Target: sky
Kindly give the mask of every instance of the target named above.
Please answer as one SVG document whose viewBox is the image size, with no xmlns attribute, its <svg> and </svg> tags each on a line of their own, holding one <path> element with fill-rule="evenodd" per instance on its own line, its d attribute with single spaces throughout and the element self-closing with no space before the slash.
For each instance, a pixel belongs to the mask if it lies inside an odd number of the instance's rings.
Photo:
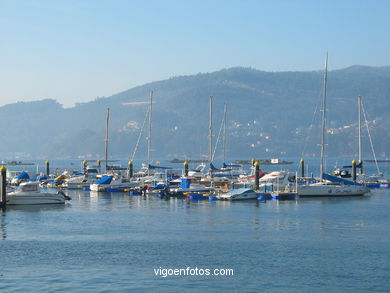
<svg viewBox="0 0 390 293">
<path fill-rule="evenodd" d="M 0 0 L 0 106 L 21 101 L 29 101 L 54 98 L 66 108 L 78 103 L 91 101 L 98 97 L 109 96 L 136 86 L 177 76 L 218 71 L 225 68 L 240 66 L 267 71 L 300 71 L 323 70 L 325 53 L 329 52 L 329 70 L 339 69 L 355 65 L 390 66 L 390 16 L 390 0 L 175 0 Z"/>
</svg>

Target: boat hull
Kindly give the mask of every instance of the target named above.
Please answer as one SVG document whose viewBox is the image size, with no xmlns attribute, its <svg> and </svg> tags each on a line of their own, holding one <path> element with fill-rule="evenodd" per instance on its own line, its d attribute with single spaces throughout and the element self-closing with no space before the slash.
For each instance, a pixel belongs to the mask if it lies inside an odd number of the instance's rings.
<svg viewBox="0 0 390 293">
<path fill-rule="evenodd" d="M 256 199 L 258 198 L 260 194 L 252 190 L 248 190 L 241 192 L 232 190 L 226 193 L 223 193 L 218 196 L 218 199 L 225 200 L 237 201 L 238 200 L 247 200 Z"/>
<path fill-rule="evenodd" d="M 328 197 L 351 196 L 362 196 L 370 191 L 366 186 L 356 185 L 328 185 L 326 184 L 322 185 L 314 184 L 312 185 L 306 185 L 298 186 L 298 193 L 299 197 Z"/>
<path fill-rule="evenodd" d="M 124 191 L 128 189 L 132 189 L 140 186 L 141 185 L 137 182 L 127 182 L 129 183 L 110 184 L 91 184 L 90 186 L 90 190 L 93 191 L 101 192 L 120 191 Z"/>
<path fill-rule="evenodd" d="M 64 196 L 60 194 L 38 193 L 36 194 L 25 194 L 23 195 L 19 194 L 15 195 L 11 194 L 7 195 L 7 205 L 32 205 L 53 204 L 64 204 L 65 202 L 65 198 Z"/>
</svg>

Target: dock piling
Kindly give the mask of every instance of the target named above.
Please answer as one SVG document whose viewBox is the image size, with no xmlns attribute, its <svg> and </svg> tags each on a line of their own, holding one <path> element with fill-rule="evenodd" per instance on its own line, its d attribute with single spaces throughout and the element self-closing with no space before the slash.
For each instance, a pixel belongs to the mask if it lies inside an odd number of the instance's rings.
<svg viewBox="0 0 390 293">
<path fill-rule="evenodd" d="M 6 168 L 3 166 L 1 166 L 0 169 L 0 189 L 1 199 L 0 206 L 3 211 L 5 211 L 6 207 Z"/>
<path fill-rule="evenodd" d="M 352 163 L 352 180 L 355 181 L 356 181 L 356 160 L 353 160 Z"/>
<path fill-rule="evenodd" d="M 255 190 L 258 190 L 259 188 L 259 175 L 260 167 L 259 169 L 260 164 L 257 160 L 254 164 L 255 168 Z"/>
<path fill-rule="evenodd" d="M 49 176 L 50 172 L 49 171 L 49 161 L 47 160 L 45 161 L 46 169 L 46 176 Z"/>
<path fill-rule="evenodd" d="M 130 180 L 133 176 L 133 163 L 134 162 L 130 161 L 128 163 L 128 177 Z"/>
<path fill-rule="evenodd" d="M 185 161 L 184 164 L 184 176 L 187 177 L 189 172 L 189 165 L 188 161 Z"/>
</svg>

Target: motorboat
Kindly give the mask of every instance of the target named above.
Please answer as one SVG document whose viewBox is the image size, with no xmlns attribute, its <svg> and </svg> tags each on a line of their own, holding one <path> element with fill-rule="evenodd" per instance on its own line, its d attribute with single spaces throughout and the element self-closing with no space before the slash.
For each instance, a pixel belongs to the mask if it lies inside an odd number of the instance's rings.
<svg viewBox="0 0 390 293">
<path fill-rule="evenodd" d="M 87 169 L 85 173 L 80 175 L 75 175 L 65 179 L 63 185 L 62 183 L 62 187 L 69 189 L 80 189 L 85 187 L 89 187 L 90 185 L 95 183 L 98 181 L 97 177 L 98 173 L 97 169 Z"/>
<path fill-rule="evenodd" d="M 11 178 L 10 184 L 16 186 L 20 184 L 22 182 L 28 181 L 30 178 L 27 172 L 23 171 L 19 173 L 16 176 Z"/>
<path fill-rule="evenodd" d="M 225 200 L 243 200 L 256 199 L 259 197 L 259 193 L 253 190 L 254 189 L 244 188 L 240 188 L 236 189 L 230 190 L 226 192 L 221 192 L 217 197 L 218 199 Z"/>
<path fill-rule="evenodd" d="M 95 183 L 94 184 L 90 184 L 90 190 L 92 191 L 105 192 L 124 191 L 135 188 L 140 186 L 140 182 L 138 181 L 130 181 L 126 178 L 121 177 L 112 175 L 105 175 Z"/>
<path fill-rule="evenodd" d="M 33 181 L 35 182 L 22 182 L 14 191 L 7 193 L 7 205 L 29 205 L 52 204 L 64 204 L 66 200 L 72 199 L 63 192 L 64 191 L 59 191 L 55 193 L 46 192 L 42 192 L 39 185 L 39 182 Z"/>
<path fill-rule="evenodd" d="M 274 171 L 264 175 L 264 176 L 259 179 L 259 189 L 268 190 L 272 191 L 275 190 L 282 190 L 286 188 L 286 187 L 290 187 L 295 186 L 295 179 L 296 177 L 294 172 L 286 171 Z"/>
<path fill-rule="evenodd" d="M 180 186 L 182 187 L 173 187 L 169 188 L 169 194 L 173 196 L 181 196 L 190 193 L 209 193 L 214 191 L 215 190 L 214 187 L 206 186 L 202 184 L 196 183 L 192 183 L 190 186 L 186 187 Z"/>
</svg>

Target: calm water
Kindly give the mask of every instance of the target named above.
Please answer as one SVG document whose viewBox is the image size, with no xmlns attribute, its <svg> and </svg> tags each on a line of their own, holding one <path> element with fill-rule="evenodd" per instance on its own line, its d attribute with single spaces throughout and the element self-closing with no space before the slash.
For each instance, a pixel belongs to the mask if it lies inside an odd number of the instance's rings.
<svg viewBox="0 0 390 293">
<path fill-rule="evenodd" d="M 372 191 L 371 196 L 359 198 L 315 199 L 301 199 L 297 201 L 237 202 L 189 202 L 179 199 L 161 200 L 155 197 L 144 198 L 123 193 L 98 194 L 82 191 L 68 191 L 73 199 L 70 204 L 58 207 L 10 208 L 0 218 L 0 292 L 27 292 L 79 291 L 86 292 L 166 291 L 189 292 L 193 291 L 296 292 L 390 292 L 390 234 L 389 230 L 390 190 Z M 225 268 L 234 270 L 234 276 L 156 276 L 153 270 L 161 268 L 176 269 L 191 268 L 214 269 Z"/>
</svg>

